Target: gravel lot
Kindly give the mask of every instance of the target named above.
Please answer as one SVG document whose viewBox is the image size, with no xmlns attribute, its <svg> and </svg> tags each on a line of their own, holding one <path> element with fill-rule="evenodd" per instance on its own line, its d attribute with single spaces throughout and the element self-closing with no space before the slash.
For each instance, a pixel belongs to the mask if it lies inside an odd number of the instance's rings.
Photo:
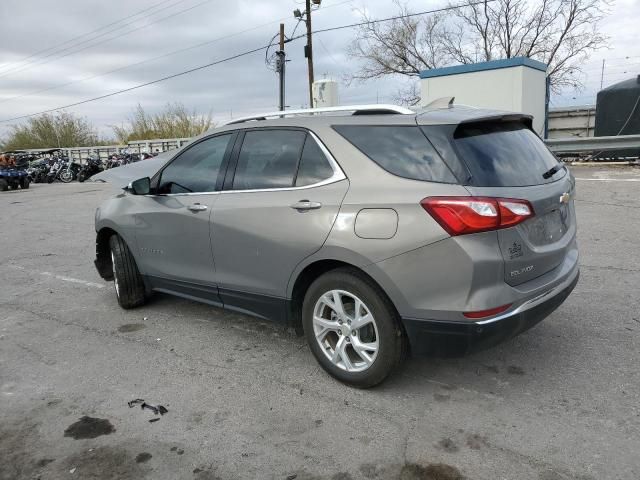
<svg viewBox="0 0 640 480">
<path fill-rule="evenodd" d="M 161 294 L 145 307 L 126 312 L 118 307 L 112 285 L 102 281 L 94 270 L 94 208 L 115 191 L 105 184 L 34 185 L 31 190 L 0 193 L 0 271 L 0 480 L 9 479 L 359 479 L 640 479 L 640 253 L 640 168 L 575 167 L 582 273 L 579 285 L 562 307 L 534 329 L 492 350 L 459 359 L 414 359 L 381 387 L 365 391 L 344 387 L 322 372 L 303 341 L 268 323 Z M 164 405 L 170 412 L 151 424 L 152 412 L 128 407 L 127 402 L 137 398 Z"/>
</svg>

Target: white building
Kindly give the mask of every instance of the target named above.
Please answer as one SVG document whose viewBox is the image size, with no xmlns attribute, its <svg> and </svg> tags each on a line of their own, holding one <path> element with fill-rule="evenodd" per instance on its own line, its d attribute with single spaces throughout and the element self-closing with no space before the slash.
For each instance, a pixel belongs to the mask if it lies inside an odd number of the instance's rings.
<svg viewBox="0 0 640 480">
<path fill-rule="evenodd" d="M 455 103 L 478 107 L 526 113 L 534 116 L 533 125 L 535 131 L 542 136 L 544 128 L 546 88 L 546 64 L 524 57 L 517 57 L 508 59 L 472 64 L 468 64 L 422 71 L 420 75 L 421 81 L 421 106 L 426 105 L 436 99 L 443 97 L 455 97 Z"/>
</svg>

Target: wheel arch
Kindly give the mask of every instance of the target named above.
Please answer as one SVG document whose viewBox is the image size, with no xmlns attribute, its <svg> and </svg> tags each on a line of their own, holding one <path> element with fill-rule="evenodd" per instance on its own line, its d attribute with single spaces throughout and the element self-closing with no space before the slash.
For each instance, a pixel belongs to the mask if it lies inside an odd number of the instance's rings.
<svg viewBox="0 0 640 480">
<path fill-rule="evenodd" d="M 352 258 L 348 259 L 343 256 L 327 256 L 320 258 L 313 258 L 299 265 L 290 280 L 287 293 L 288 303 L 288 323 L 290 327 L 295 329 L 297 333 L 302 334 L 302 306 L 306 292 L 313 282 L 322 275 L 330 271 L 340 268 L 349 268 L 354 270 L 367 279 L 379 290 L 380 294 L 385 296 L 398 314 L 398 309 L 390 292 L 385 286 L 386 282 L 381 282 L 365 269 L 366 263 L 357 262 L 360 259 L 352 254 Z"/>
<path fill-rule="evenodd" d="M 106 280 L 112 280 L 113 278 L 109 240 L 114 234 L 120 236 L 128 246 L 137 264 L 138 263 L 131 240 L 129 235 L 124 234 L 123 230 L 111 221 L 103 218 L 96 225 L 96 259 L 95 264 L 102 278 Z"/>
<path fill-rule="evenodd" d="M 101 277 L 106 280 L 113 280 L 113 267 L 110 252 L 110 246 L 109 242 L 111 237 L 114 235 L 120 235 L 117 231 L 107 226 L 105 226 L 98 230 L 96 237 L 96 254 L 95 265 Z"/>
</svg>

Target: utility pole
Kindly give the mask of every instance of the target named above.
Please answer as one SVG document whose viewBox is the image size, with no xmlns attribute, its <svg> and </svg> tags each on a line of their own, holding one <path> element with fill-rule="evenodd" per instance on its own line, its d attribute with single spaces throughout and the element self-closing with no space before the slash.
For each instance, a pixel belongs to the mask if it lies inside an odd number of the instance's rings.
<svg viewBox="0 0 640 480">
<path fill-rule="evenodd" d="M 313 84 L 314 80 L 313 63 L 312 36 L 311 9 L 311 0 L 306 0 L 306 19 L 305 19 L 307 31 L 307 44 L 305 47 L 305 56 L 307 57 L 308 65 L 309 98 L 310 102 L 309 107 L 314 109 L 313 100 Z M 313 2 L 318 4 L 321 2 Z"/>
<path fill-rule="evenodd" d="M 279 39 L 279 49 L 276 53 L 277 57 L 277 71 L 279 75 L 279 110 L 284 112 L 285 108 L 285 75 L 286 55 L 284 49 L 285 38 L 284 29 L 284 24 L 280 22 Z"/>
<path fill-rule="evenodd" d="M 605 69 L 605 59 L 602 60 L 602 64 L 601 77 L 600 90 L 602 90 L 603 86 L 604 73 Z"/>
</svg>

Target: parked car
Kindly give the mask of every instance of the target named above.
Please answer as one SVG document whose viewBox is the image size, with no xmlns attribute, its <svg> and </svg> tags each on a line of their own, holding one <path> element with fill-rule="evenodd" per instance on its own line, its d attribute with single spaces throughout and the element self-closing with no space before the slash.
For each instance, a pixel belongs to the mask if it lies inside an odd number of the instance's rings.
<svg viewBox="0 0 640 480">
<path fill-rule="evenodd" d="M 124 177 L 126 167 L 116 169 L 125 192 L 103 203 L 96 213 L 97 248 L 95 265 L 102 278 L 113 281 L 118 302 L 124 308 L 138 307 L 154 290 L 261 317 L 284 322 L 303 331 L 313 355 L 328 373 L 347 384 L 365 388 L 382 382 L 408 353 L 464 353 L 494 344 L 526 330 L 545 318 L 564 301 L 576 284 L 579 276 L 573 177 L 531 129 L 531 116 L 454 106 L 428 109 L 417 114 L 401 107 L 375 105 L 336 108 L 333 115 L 280 116 L 282 112 L 241 119 L 208 132 L 161 161 L 140 162 L 131 178 Z"/>
</svg>

